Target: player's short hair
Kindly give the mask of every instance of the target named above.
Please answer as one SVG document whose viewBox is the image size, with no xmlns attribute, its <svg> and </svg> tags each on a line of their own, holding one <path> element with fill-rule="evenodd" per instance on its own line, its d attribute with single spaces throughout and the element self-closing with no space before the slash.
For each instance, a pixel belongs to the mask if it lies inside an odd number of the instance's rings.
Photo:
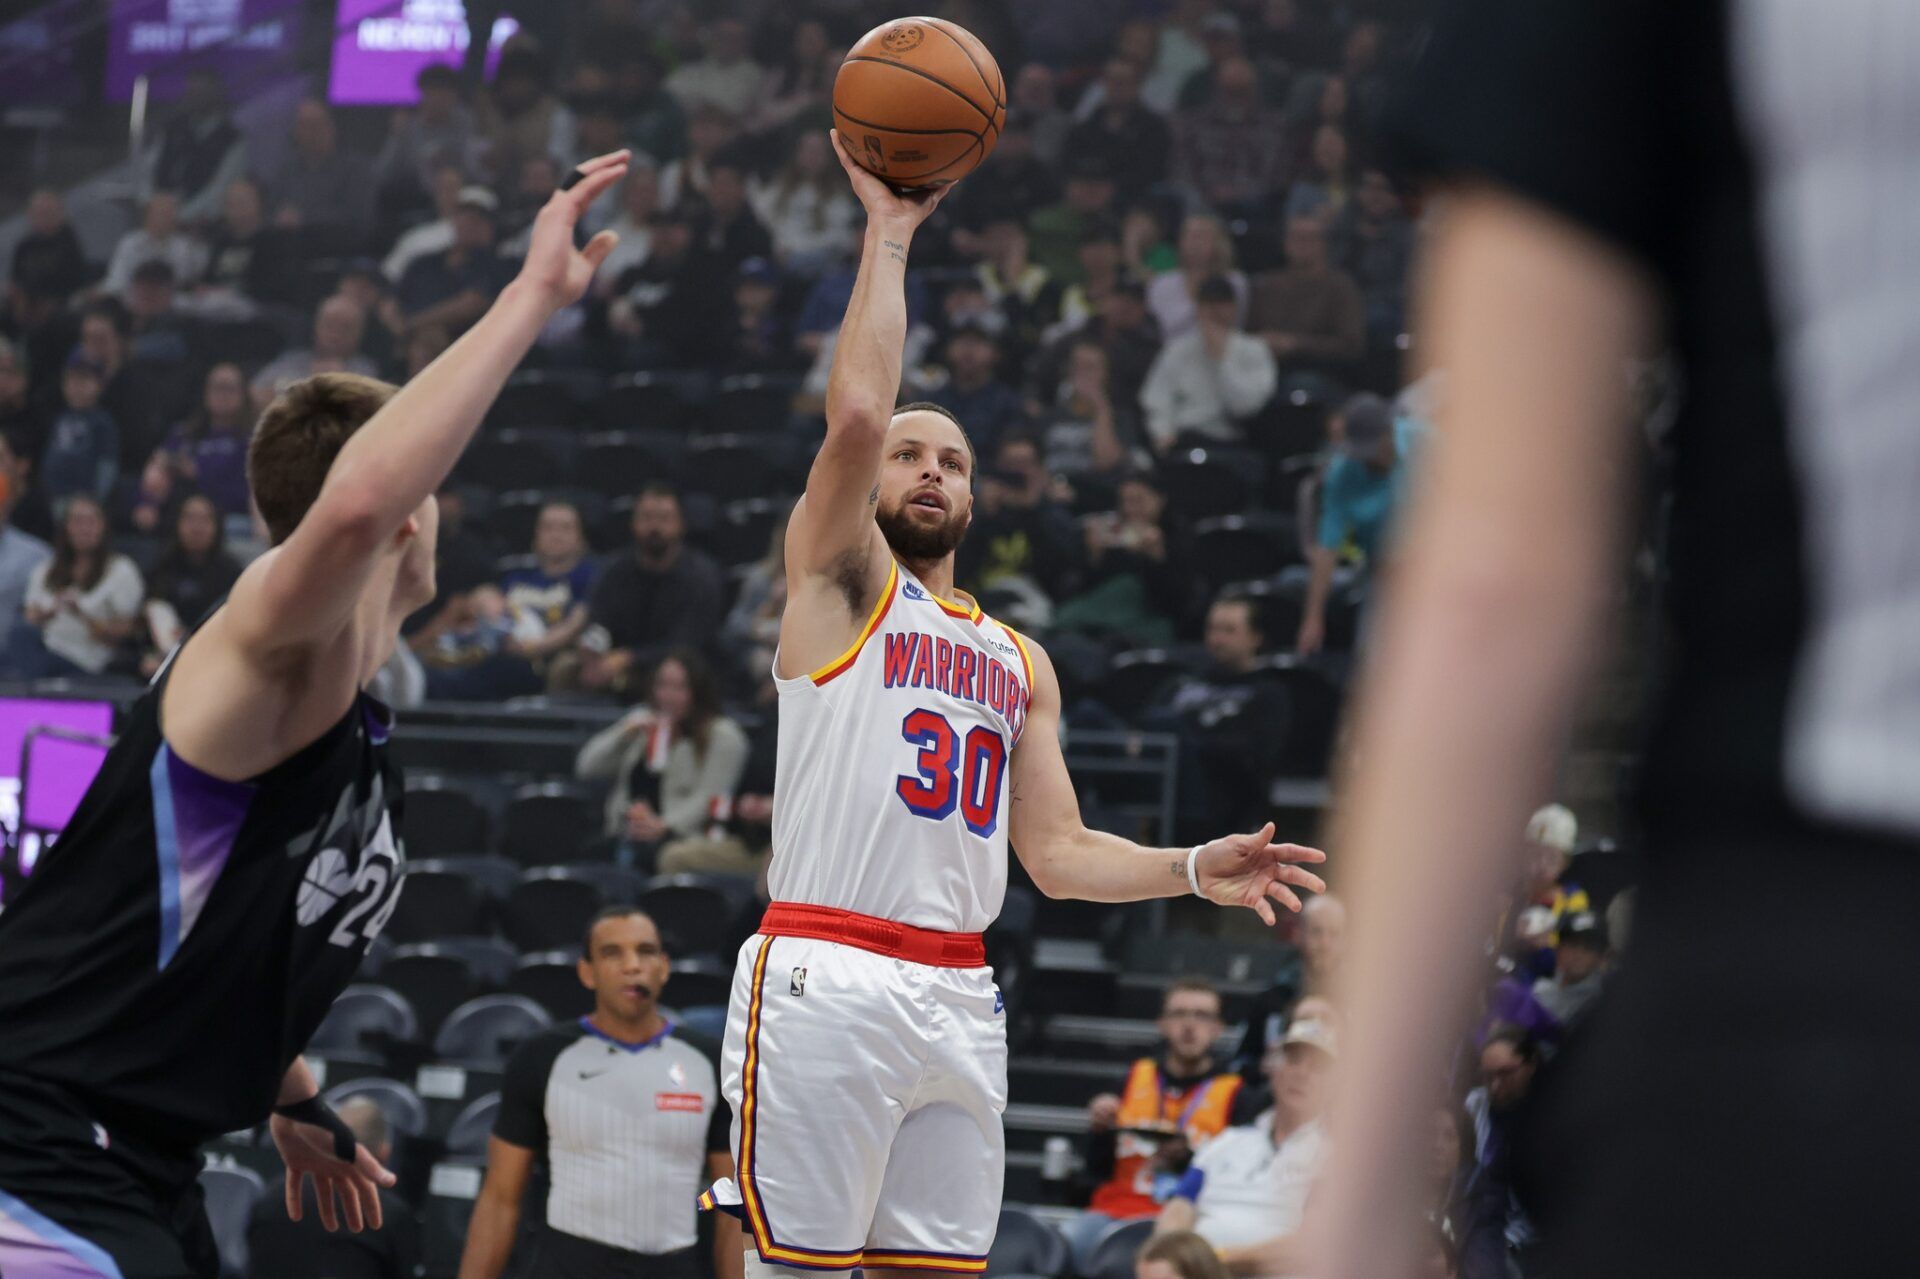
<svg viewBox="0 0 1920 1279">
<path fill-rule="evenodd" d="M 322 373 L 297 381 L 274 398 L 257 423 L 247 457 L 247 473 L 254 500 L 268 529 L 270 544 L 278 546 L 288 538 L 317 499 L 327 475 L 345 442 L 388 402 L 399 388 L 377 379 L 349 373 Z"/>
<path fill-rule="evenodd" d="M 1221 994 L 1216 984 L 1203 976 L 1195 975 L 1186 975 L 1177 978 L 1169 984 L 1164 994 L 1161 1007 L 1163 1013 L 1176 994 L 1185 993 L 1199 993 L 1211 996 L 1215 999 L 1217 1007 L 1221 1002 Z"/>
<path fill-rule="evenodd" d="M 969 434 L 961 421 L 953 412 L 941 405 L 928 401 L 917 401 L 900 405 L 893 412 L 892 417 L 896 418 L 910 412 L 929 412 L 947 419 L 960 431 L 966 446 L 969 458 L 969 474 L 978 469 L 977 452 Z"/>
<path fill-rule="evenodd" d="M 599 923 L 614 919 L 638 917 L 646 920 L 655 927 L 656 934 L 660 936 L 663 953 L 666 948 L 665 937 L 650 914 L 633 904 L 616 903 L 602 907 L 589 920 L 583 932 L 581 954 L 590 961 L 592 957 L 592 936 Z"/>
</svg>

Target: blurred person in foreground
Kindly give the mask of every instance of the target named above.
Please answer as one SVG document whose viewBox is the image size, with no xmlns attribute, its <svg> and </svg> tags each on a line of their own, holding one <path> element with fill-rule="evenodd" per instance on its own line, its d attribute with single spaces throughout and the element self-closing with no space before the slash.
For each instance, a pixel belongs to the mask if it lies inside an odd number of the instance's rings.
<svg viewBox="0 0 1920 1279">
<path fill-rule="evenodd" d="M 1168 1231 L 1152 1237 L 1140 1251 L 1134 1265 L 1135 1279 L 1227 1279 L 1228 1273 L 1215 1250 L 1207 1241 L 1191 1231 Z"/>
<path fill-rule="evenodd" d="M 1628 362 L 1665 344 L 1688 391 L 1668 436 L 1674 455 L 1665 581 L 1666 644 L 1636 806 L 1647 852 L 1634 915 L 1634 957 L 1582 1033 L 1539 1078 L 1519 1157 L 1554 1275 L 1710 1279 L 1899 1272 L 1912 1266 L 1911 1206 L 1920 1190 L 1920 1048 L 1911 903 L 1920 884 L 1920 650 L 1910 616 L 1920 593 L 1920 538 L 1908 479 L 1918 471 L 1920 229 L 1894 194 L 1920 172 L 1920 131 L 1912 96 L 1920 29 L 1896 0 L 1810 6 L 1764 0 L 1677 6 L 1644 0 L 1470 0 L 1436 34 L 1398 130 L 1418 168 L 1443 182 L 1415 331 L 1449 386 L 1363 693 L 1339 844 L 1360 919 L 1344 1002 L 1354 1023 L 1339 1164 L 1325 1199 L 1325 1276 L 1395 1275 L 1415 1236 L 1407 1142 L 1418 1127 L 1475 971 L 1485 907 L 1514 872 L 1514 831 L 1549 782 L 1614 592 L 1634 466 Z M 1751 945 L 1754 919 L 1776 922 L 1766 946 Z"/>
<path fill-rule="evenodd" d="M 304 1211 L 299 1220 L 289 1219 L 283 1205 L 272 1196 L 264 1197 L 254 1210 L 248 1235 L 250 1273 L 282 1279 L 415 1279 L 419 1271 L 420 1246 L 418 1218 L 411 1206 L 391 1190 L 381 1187 L 382 1222 L 379 1228 L 344 1234 L 328 1232 L 316 1215 Z M 366 1096 L 355 1096 L 342 1103 L 337 1114 L 359 1143 L 384 1165 L 392 1155 L 392 1129 L 378 1103 Z M 305 1207 L 313 1207 L 312 1192 L 307 1193 Z"/>
</svg>

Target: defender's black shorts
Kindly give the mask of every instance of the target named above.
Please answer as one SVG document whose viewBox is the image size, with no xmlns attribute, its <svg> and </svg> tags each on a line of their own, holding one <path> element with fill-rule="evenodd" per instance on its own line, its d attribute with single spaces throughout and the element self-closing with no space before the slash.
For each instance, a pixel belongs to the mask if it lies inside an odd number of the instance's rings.
<svg viewBox="0 0 1920 1279">
<path fill-rule="evenodd" d="M 195 1150 L 167 1150 L 98 1123 L 71 1094 L 55 1085 L 18 1075 L 0 1074 L 0 1277 L 12 1279 L 218 1279 L 219 1261 L 196 1178 L 203 1162 Z"/>
</svg>

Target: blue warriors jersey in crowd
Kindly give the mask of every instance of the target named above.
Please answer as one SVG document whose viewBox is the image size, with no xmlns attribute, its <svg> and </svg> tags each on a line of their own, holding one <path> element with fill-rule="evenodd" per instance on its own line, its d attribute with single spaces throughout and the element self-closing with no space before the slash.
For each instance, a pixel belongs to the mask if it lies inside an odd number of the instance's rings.
<svg viewBox="0 0 1920 1279">
<path fill-rule="evenodd" d="M 160 706 L 170 666 L 139 701 L 66 831 L 0 913 L 0 1075 L 21 1075 L 68 1090 L 101 1123 L 177 1149 L 266 1119 L 280 1083 L 398 902 L 404 858 L 397 832 L 402 783 L 388 757 L 389 711 L 364 693 L 324 735 L 287 760 L 244 783 L 211 778 L 173 753 L 161 735 Z"/>
</svg>

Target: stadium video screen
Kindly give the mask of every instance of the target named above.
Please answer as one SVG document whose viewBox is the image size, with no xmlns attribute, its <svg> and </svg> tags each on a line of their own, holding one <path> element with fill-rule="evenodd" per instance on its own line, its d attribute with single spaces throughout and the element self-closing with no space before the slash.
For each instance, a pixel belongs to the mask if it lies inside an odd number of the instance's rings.
<svg viewBox="0 0 1920 1279">
<path fill-rule="evenodd" d="M 109 22 L 105 96 L 112 101 L 128 101 L 139 76 L 149 76 L 149 90 L 155 101 L 169 101 L 181 92 L 189 69 L 214 69 L 230 86 L 261 81 L 277 73 L 292 74 L 298 49 L 304 0 L 113 0 Z"/>
<path fill-rule="evenodd" d="M 465 7 L 461 0 L 340 0 L 335 23 L 329 98 L 338 105 L 412 105 L 418 102 L 416 78 L 421 69 L 436 62 L 458 68 L 464 61 L 469 40 Z M 486 73 L 491 77 L 503 45 L 520 28 L 512 17 L 497 18 L 490 36 Z"/>
<path fill-rule="evenodd" d="M 113 702 L 0 697 L 0 822 L 9 834 L 19 836 L 22 869 L 28 869 L 41 844 L 64 828 L 99 767 L 106 751 L 86 738 L 104 741 L 112 735 L 115 708 Z M 72 736 L 53 736 L 38 730 L 56 730 Z M 22 787 L 23 764 L 28 779 Z"/>
</svg>

